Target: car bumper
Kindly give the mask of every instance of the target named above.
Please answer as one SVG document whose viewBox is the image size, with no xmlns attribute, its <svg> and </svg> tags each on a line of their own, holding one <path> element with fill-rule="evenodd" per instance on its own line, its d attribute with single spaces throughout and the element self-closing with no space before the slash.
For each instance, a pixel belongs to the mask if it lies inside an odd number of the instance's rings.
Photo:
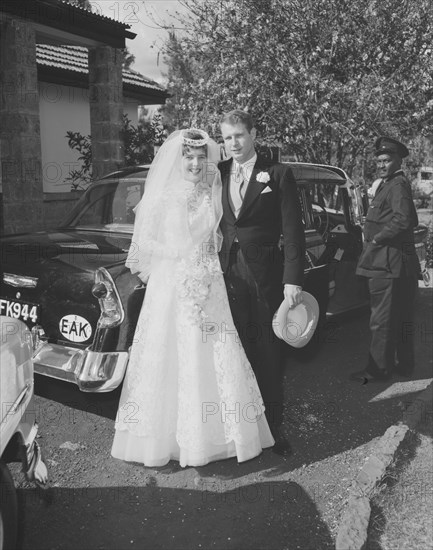
<svg viewBox="0 0 433 550">
<path fill-rule="evenodd" d="M 40 485 L 45 485 L 48 481 L 48 470 L 42 458 L 42 455 L 40 447 L 36 440 L 36 438 L 38 431 L 38 426 L 35 421 L 29 435 L 24 444 L 24 452 L 25 460 L 23 464 L 23 471 L 27 480 L 31 482 L 34 482 Z"/>
<path fill-rule="evenodd" d="M 36 351 L 33 357 L 34 365 L 34 371 L 39 374 L 74 383 L 84 392 L 108 392 L 113 390 L 121 384 L 125 373 L 129 357 L 129 352 L 98 352 L 67 347 L 56 344 L 43 343 Z"/>
</svg>

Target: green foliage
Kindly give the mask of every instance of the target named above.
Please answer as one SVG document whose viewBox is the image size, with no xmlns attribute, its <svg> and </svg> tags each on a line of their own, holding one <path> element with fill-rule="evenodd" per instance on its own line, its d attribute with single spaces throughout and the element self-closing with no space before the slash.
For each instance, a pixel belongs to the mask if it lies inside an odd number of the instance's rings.
<svg viewBox="0 0 433 550">
<path fill-rule="evenodd" d="M 141 122 L 137 127 L 133 126 L 127 115 L 123 115 L 123 124 L 121 133 L 121 137 L 124 144 L 125 152 L 125 165 L 129 166 L 132 165 L 145 164 L 150 163 L 153 159 L 153 132 L 150 123 L 146 121 Z"/>
<path fill-rule="evenodd" d="M 126 47 L 121 50 L 122 54 L 122 68 L 128 70 L 130 70 L 132 65 L 135 61 L 135 55 L 131 53 L 127 47 Z"/>
<path fill-rule="evenodd" d="M 79 153 L 78 160 L 83 162 L 81 166 L 78 170 L 70 170 L 70 175 L 64 180 L 67 182 L 71 182 L 71 191 L 81 190 L 86 188 L 92 179 L 92 173 L 91 164 L 92 160 L 91 149 L 91 135 L 85 136 L 78 132 L 67 131 L 66 135 L 69 147 L 78 151 Z"/>
<path fill-rule="evenodd" d="M 85 9 L 89 11 L 92 11 L 90 0 L 67 0 L 68 2 L 69 3 Z M 58 1 L 60 0 L 56 0 Z"/>
<path fill-rule="evenodd" d="M 127 115 L 123 115 L 123 121 L 121 133 L 121 137 L 124 144 L 125 154 L 125 166 L 131 165 L 148 164 L 153 160 L 154 153 L 155 135 L 159 137 L 161 129 L 155 134 L 155 129 L 149 121 L 140 122 L 137 127 L 133 125 Z M 84 136 L 77 132 L 67 131 L 68 146 L 78 151 L 79 155 L 78 160 L 82 162 L 81 167 L 77 170 L 71 170 L 69 175 L 65 180 L 71 183 L 71 190 L 82 190 L 86 188 L 93 179 L 92 168 L 91 136 Z"/>
<path fill-rule="evenodd" d="M 173 127 L 200 126 L 218 136 L 218 120 L 222 112 L 235 108 L 247 109 L 254 116 L 262 144 L 283 146 L 283 154 L 294 155 L 301 161 L 336 164 L 345 168 L 350 175 L 355 171 L 368 172 L 374 169 L 365 164 L 376 136 L 385 134 L 397 137 L 409 144 L 416 135 L 431 131 L 433 124 L 433 13 L 430 0 L 279 0 L 186 0 L 187 13 L 178 17 L 184 31 L 170 34 L 165 49 L 171 99 L 163 110 Z"/>
<path fill-rule="evenodd" d="M 162 114 L 160 112 L 156 112 L 152 118 L 151 127 L 152 141 L 154 145 L 158 146 L 162 145 L 168 134 L 164 127 L 162 118 Z"/>
</svg>

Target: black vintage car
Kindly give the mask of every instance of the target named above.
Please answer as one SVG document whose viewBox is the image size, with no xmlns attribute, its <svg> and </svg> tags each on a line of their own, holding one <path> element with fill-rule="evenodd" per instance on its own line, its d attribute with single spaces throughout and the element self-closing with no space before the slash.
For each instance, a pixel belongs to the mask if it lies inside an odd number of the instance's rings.
<svg viewBox="0 0 433 550">
<path fill-rule="evenodd" d="M 121 384 L 128 363 L 129 353 L 146 286 L 124 266 L 131 239 L 134 219 L 133 209 L 142 195 L 148 168 L 143 166 L 117 171 L 92 184 L 83 195 L 60 228 L 50 231 L 4 237 L 1 241 L 1 257 L 2 273 L 0 299 L 1 313 L 22 320 L 32 329 L 34 348 L 34 367 L 36 373 L 76 383 L 82 391 L 105 392 L 112 390 Z M 322 312 L 333 315 L 365 305 L 367 301 L 367 289 L 362 279 L 355 276 L 355 266 L 362 247 L 362 225 L 365 205 L 359 191 L 343 170 L 334 167 L 300 163 L 290 163 L 298 185 L 307 241 L 305 261 L 306 289 L 318 298 Z"/>
</svg>

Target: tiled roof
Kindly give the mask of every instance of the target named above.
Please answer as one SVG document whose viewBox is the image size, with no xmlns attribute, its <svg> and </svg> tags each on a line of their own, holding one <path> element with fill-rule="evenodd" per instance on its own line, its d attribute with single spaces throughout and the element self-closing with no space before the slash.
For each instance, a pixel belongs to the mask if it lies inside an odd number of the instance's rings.
<svg viewBox="0 0 433 550">
<path fill-rule="evenodd" d="M 74 43 L 80 45 L 86 45 L 90 43 L 106 44 L 116 48 L 125 48 L 125 39 L 134 39 L 137 35 L 130 30 L 131 25 L 126 22 L 122 22 L 103 15 L 99 3 L 94 3 L 92 7 L 93 11 L 88 10 L 80 6 L 65 0 L 0 0 L 0 13 L 19 18 L 26 21 L 37 24 L 36 35 L 45 38 L 39 42 L 46 42 L 46 37 L 50 38 L 51 43 L 64 33 L 68 33 L 66 37 L 68 43 Z M 113 8 L 118 7 L 119 2 L 114 2 Z"/>
<path fill-rule="evenodd" d="M 65 5 L 69 8 L 72 4 L 73 9 L 79 10 L 83 12 L 91 17 L 99 18 L 110 22 L 126 28 L 130 28 L 130 25 L 123 23 L 112 18 L 104 15 L 100 13 L 101 9 L 98 9 L 97 5 L 92 7 L 92 10 L 88 10 L 88 9 L 68 0 L 56 0 L 57 3 Z"/>
<path fill-rule="evenodd" d="M 36 57 L 38 66 L 43 66 L 84 74 L 88 74 L 88 51 L 86 47 L 67 45 L 57 46 L 45 44 L 37 44 L 36 49 Z M 123 83 L 148 90 L 165 91 L 163 87 L 154 81 L 137 72 L 130 69 L 123 69 Z"/>
</svg>

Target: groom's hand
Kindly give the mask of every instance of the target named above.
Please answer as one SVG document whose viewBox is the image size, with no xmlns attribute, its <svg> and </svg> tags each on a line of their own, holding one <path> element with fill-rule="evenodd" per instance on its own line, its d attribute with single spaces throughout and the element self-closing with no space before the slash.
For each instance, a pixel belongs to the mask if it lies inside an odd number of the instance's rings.
<svg viewBox="0 0 433 550">
<path fill-rule="evenodd" d="M 288 284 L 284 284 L 284 295 L 285 299 L 287 299 L 289 303 L 289 307 L 292 308 L 303 302 L 302 287 L 296 285 Z"/>
</svg>

